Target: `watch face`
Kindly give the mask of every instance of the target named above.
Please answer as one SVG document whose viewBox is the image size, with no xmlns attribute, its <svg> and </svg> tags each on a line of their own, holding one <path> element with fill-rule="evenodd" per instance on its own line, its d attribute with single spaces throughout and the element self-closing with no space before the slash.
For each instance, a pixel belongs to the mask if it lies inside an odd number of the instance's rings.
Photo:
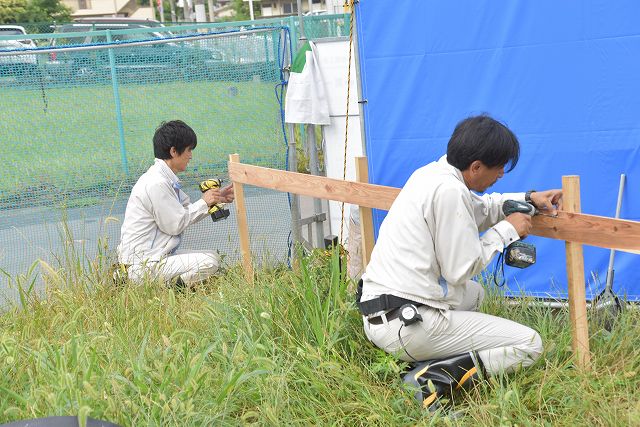
<svg viewBox="0 0 640 427">
<path fill-rule="evenodd" d="M 405 319 L 409 320 L 413 318 L 415 315 L 415 310 L 411 307 L 405 307 L 402 311 L 402 315 Z"/>
</svg>

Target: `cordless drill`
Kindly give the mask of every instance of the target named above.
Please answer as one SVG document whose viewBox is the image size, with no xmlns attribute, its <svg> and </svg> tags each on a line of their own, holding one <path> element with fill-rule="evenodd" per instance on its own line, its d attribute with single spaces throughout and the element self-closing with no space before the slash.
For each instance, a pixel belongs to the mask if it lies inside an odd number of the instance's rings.
<svg viewBox="0 0 640 427">
<path fill-rule="evenodd" d="M 533 265 L 536 261 L 536 249 L 534 245 L 520 241 L 516 241 L 509 245 L 505 250 L 504 255 L 505 263 L 510 266 L 518 268 L 525 268 Z M 531 216 L 535 215 L 536 211 L 535 207 L 529 203 L 512 200 L 506 200 L 503 204 L 503 213 L 508 216 L 514 213 L 523 213 Z"/>
<path fill-rule="evenodd" d="M 224 204 L 214 204 L 209 208 L 208 212 L 214 222 L 227 218 L 230 214 L 229 210 L 224 208 Z M 210 189 L 215 189 L 220 188 L 223 181 L 222 179 L 207 179 L 199 184 L 200 191 L 204 193 L 206 191 Z"/>
</svg>

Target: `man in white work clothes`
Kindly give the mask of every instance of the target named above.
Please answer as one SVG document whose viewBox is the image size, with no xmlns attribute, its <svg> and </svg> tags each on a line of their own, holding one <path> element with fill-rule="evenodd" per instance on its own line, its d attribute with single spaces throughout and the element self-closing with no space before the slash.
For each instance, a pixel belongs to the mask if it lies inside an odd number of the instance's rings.
<svg viewBox="0 0 640 427">
<path fill-rule="evenodd" d="M 365 333 L 373 344 L 405 361 L 418 363 L 405 377 L 405 381 L 421 390 L 416 395 L 425 407 L 435 408 L 440 398 L 479 374 L 493 375 L 532 365 L 543 351 L 541 336 L 536 331 L 513 321 L 477 312 L 485 294 L 482 286 L 471 279 L 485 268 L 495 256 L 512 243 L 527 236 L 532 227 L 531 216 L 521 213 L 514 213 L 505 218 L 501 208 L 505 200 L 526 201 L 552 216 L 561 208 L 562 190 L 504 194 L 476 194 L 484 192 L 517 164 L 520 148 L 516 136 L 503 124 L 486 115 L 466 118 L 456 126 L 448 144 L 446 156 L 417 170 L 412 174 L 394 202 L 380 228 L 379 235 L 370 260 L 363 275 L 359 292 L 359 307 L 363 315 Z"/>
<path fill-rule="evenodd" d="M 214 204 L 232 202 L 234 198 L 232 185 L 217 189 L 210 189 L 202 193 L 202 198 L 192 203 L 188 195 L 182 190 L 177 174 L 185 171 L 197 144 L 196 133 L 182 121 L 176 120 L 162 123 L 156 130 L 153 139 L 155 160 L 153 165 L 140 177 L 133 188 L 127 204 L 124 220 L 121 230 L 121 241 L 117 249 L 119 263 L 125 267 L 129 278 L 135 282 L 141 281 L 145 276 L 160 279 L 167 282 L 174 282 L 181 286 L 191 286 L 210 277 L 218 270 L 220 263 L 219 255 L 215 252 L 182 252 L 178 250 L 184 231 L 192 224 L 208 216 L 208 208 Z"/>
</svg>

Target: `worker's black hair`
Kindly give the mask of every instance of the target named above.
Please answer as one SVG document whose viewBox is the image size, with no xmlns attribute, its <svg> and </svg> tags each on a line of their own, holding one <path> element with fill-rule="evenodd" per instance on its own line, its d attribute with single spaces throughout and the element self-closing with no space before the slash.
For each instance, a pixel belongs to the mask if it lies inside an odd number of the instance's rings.
<svg viewBox="0 0 640 427">
<path fill-rule="evenodd" d="M 467 118 L 457 124 L 447 146 L 447 162 L 460 170 L 466 170 L 474 160 L 479 160 L 487 167 L 505 166 L 505 172 L 511 171 L 518 163 L 520 148 L 519 143 L 514 133 L 503 124 L 487 115 L 480 115 Z"/>
<path fill-rule="evenodd" d="M 197 145 L 197 137 L 193 129 L 183 122 L 178 120 L 162 122 L 156 130 L 153 138 L 154 152 L 155 158 L 162 159 L 171 159 L 170 148 L 175 147 L 178 154 L 182 154 L 188 147 L 195 148 Z"/>
</svg>

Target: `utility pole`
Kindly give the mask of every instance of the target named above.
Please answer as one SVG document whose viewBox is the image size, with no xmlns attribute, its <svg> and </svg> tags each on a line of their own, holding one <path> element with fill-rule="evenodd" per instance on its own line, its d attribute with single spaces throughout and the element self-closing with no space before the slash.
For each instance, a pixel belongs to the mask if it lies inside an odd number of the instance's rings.
<svg viewBox="0 0 640 427">
<path fill-rule="evenodd" d="M 177 20 L 176 9 L 175 0 L 169 0 L 170 5 L 171 17 L 172 22 L 175 23 Z"/>
<path fill-rule="evenodd" d="M 214 13 L 215 4 L 214 0 L 208 0 L 209 18 L 209 22 L 215 22 L 215 11 Z"/>
<path fill-rule="evenodd" d="M 255 19 L 254 15 L 253 2 L 255 0 L 243 0 L 243 2 L 249 2 L 250 19 L 253 21 Z"/>
<path fill-rule="evenodd" d="M 195 0 L 195 10 L 196 22 L 206 22 L 206 14 L 204 0 Z"/>
<path fill-rule="evenodd" d="M 192 1 L 194 0 L 183 0 L 184 4 L 183 11 L 184 18 L 183 18 L 185 22 L 192 22 L 191 16 L 192 8 Z"/>
<path fill-rule="evenodd" d="M 150 0 L 151 16 L 152 14 L 151 18 L 154 20 L 156 20 L 156 13 L 155 8 L 156 10 L 155 3 L 154 5 L 155 0 Z"/>
</svg>

